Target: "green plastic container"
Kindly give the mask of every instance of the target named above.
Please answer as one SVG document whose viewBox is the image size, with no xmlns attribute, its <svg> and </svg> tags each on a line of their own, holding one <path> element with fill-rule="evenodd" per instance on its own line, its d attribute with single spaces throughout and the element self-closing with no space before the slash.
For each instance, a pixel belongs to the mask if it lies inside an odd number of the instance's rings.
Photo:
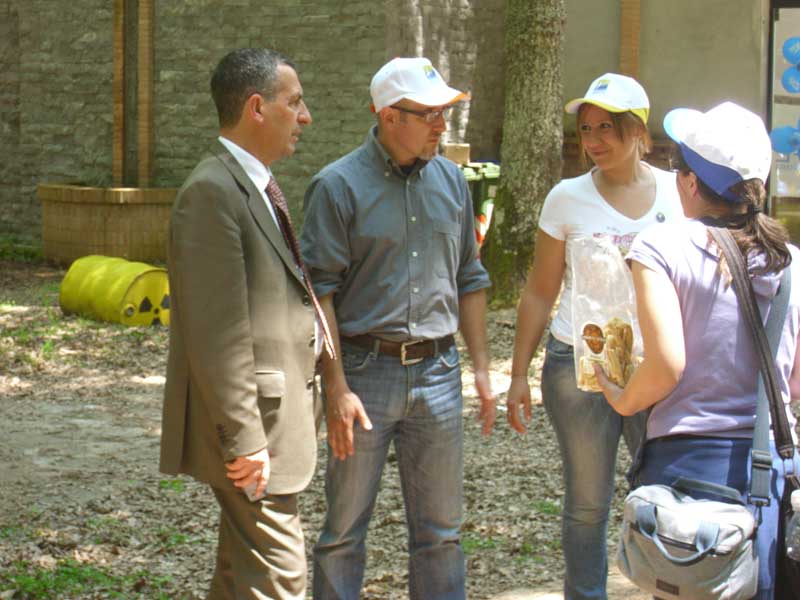
<svg viewBox="0 0 800 600">
<path fill-rule="evenodd" d="M 468 185 L 473 202 L 474 215 L 478 215 L 480 204 L 477 199 L 479 196 L 479 190 L 483 176 L 479 167 L 477 168 L 466 165 L 458 165 L 464 175 Z"/>
<path fill-rule="evenodd" d="M 496 196 L 499 183 L 500 171 L 500 165 L 490 162 L 471 162 L 462 168 L 469 184 L 473 202 L 474 213 L 477 217 L 482 212 L 481 208 L 488 199 L 493 201 Z M 470 171 L 471 175 L 467 177 L 467 171 Z"/>
</svg>

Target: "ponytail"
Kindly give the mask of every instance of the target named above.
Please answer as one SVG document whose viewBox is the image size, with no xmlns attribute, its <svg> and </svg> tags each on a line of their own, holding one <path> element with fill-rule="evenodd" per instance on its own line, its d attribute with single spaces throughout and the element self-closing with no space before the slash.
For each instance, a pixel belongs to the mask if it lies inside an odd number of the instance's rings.
<svg viewBox="0 0 800 600">
<path fill-rule="evenodd" d="M 733 185 L 727 190 L 738 199 L 735 203 L 717 194 L 697 176 L 698 192 L 707 202 L 723 209 L 725 216 L 716 218 L 702 218 L 703 222 L 716 226 L 729 228 L 742 254 L 746 257 L 753 249 L 765 255 L 765 264 L 753 273 L 758 274 L 780 271 L 791 264 L 791 255 L 787 245 L 790 240 L 787 230 L 780 222 L 763 213 L 763 208 L 767 195 L 763 182 L 757 178 L 746 180 Z M 683 174 L 692 172 L 677 145 L 671 155 L 671 165 Z"/>
<path fill-rule="evenodd" d="M 760 274 L 780 271 L 791 264 L 791 255 L 787 245 L 790 240 L 787 230 L 780 222 L 764 213 L 762 209 L 766 198 L 766 191 L 763 183 L 760 179 L 754 178 L 734 185 L 728 190 L 740 200 L 735 204 L 715 194 L 699 180 L 701 192 L 710 203 L 745 208 L 743 212 L 730 213 L 724 220 L 726 226 L 730 228 L 737 245 L 744 256 L 755 250 L 765 255 L 765 264 L 753 273 Z"/>
</svg>

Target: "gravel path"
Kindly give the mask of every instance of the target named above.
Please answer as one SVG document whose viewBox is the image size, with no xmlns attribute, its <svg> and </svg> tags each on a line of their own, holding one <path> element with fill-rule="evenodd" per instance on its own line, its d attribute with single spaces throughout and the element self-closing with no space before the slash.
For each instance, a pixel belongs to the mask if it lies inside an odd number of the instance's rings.
<svg viewBox="0 0 800 600">
<path fill-rule="evenodd" d="M 0 598 L 204 598 L 213 565 L 218 513 L 209 490 L 187 478 L 169 478 L 157 473 L 161 399 L 168 337 L 164 328 L 132 329 L 62 315 L 57 302 L 58 286 L 64 272 L 41 265 L 0 261 L 0 516 Z M 463 543 L 467 555 L 469 598 L 559 599 L 562 562 L 559 539 L 562 488 L 558 451 L 543 409 L 537 405 L 529 433 L 519 437 L 506 425 L 501 394 L 499 418 L 492 437 L 482 438 L 474 418 L 477 406 L 469 366 L 465 364 L 465 516 Z M 363 598 L 404 598 L 407 583 L 404 515 L 395 463 L 390 456 L 369 534 L 368 563 Z M 504 310 L 490 313 L 493 387 L 498 391 L 508 389 L 514 311 Z M 324 440 L 321 436 L 318 474 L 300 500 L 309 547 L 314 541 L 324 515 L 323 478 Z M 608 595 L 613 599 L 645 599 L 612 569 Z M 628 455 L 621 458 L 609 548 L 612 555 Z"/>
</svg>

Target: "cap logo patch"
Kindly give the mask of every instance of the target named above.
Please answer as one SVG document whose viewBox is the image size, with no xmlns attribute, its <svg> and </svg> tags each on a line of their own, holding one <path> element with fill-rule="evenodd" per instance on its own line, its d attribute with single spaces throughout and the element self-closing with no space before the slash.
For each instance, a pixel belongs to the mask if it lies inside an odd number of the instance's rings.
<svg viewBox="0 0 800 600">
<path fill-rule="evenodd" d="M 428 79 L 436 79 L 436 73 L 432 66 L 426 64 L 423 68 L 425 75 Z"/>
<path fill-rule="evenodd" d="M 610 83 L 610 80 L 606 79 L 601 79 L 596 85 L 593 91 L 594 92 L 602 92 L 607 90 Z"/>
</svg>

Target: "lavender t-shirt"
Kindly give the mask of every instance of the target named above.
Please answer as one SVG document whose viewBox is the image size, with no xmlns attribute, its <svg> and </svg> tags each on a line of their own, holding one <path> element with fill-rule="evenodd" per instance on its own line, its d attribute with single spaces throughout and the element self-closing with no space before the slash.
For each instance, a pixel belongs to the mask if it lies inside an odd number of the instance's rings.
<svg viewBox="0 0 800 600">
<path fill-rule="evenodd" d="M 656 225 L 644 230 L 636 237 L 626 258 L 668 276 L 675 286 L 681 307 L 686 351 L 686 367 L 678 385 L 669 395 L 654 405 L 647 426 L 648 439 L 677 434 L 694 434 L 729 437 L 751 437 L 754 426 L 758 371 L 758 361 L 746 322 L 740 316 L 735 292 L 718 268 L 719 260 L 714 246 L 709 245 L 706 227 L 698 221 L 689 220 Z M 793 286 L 777 357 L 779 380 L 793 434 L 795 420 L 788 406 L 790 399 L 788 381 L 793 367 L 800 321 L 800 251 L 790 244 Z M 751 278 L 759 308 L 766 321 L 770 302 L 777 291 L 781 273 L 772 273 Z M 764 256 L 751 254 L 748 260 L 748 270 L 763 262 Z"/>
</svg>

